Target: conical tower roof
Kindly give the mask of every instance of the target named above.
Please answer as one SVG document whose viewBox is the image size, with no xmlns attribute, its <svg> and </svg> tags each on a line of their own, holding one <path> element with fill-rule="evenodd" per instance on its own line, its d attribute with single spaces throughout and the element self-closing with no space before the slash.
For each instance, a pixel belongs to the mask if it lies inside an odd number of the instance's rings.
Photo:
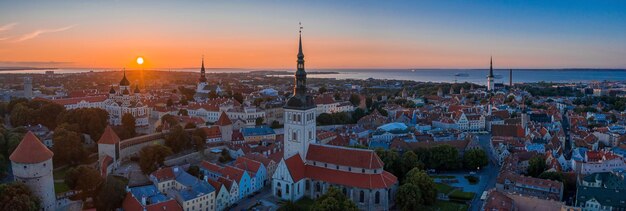
<svg viewBox="0 0 626 211">
<path fill-rule="evenodd" d="M 10 160 L 17 163 L 29 163 L 27 164 L 40 163 L 48 160 L 53 157 L 54 153 L 50 150 L 30 131 L 24 136 L 24 137 L 20 143 L 10 156 Z"/>
<path fill-rule="evenodd" d="M 223 126 L 227 125 L 231 125 L 232 123 L 232 122 L 228 116 L 223 110 L 218 120 L 215 124 L 216 125 Z"/>
<path fill-rule="evenodd" d="M 104 131 L 104 132 L 98 141 L 98 144 L 115 144 L 121 141 L 120 140 L 120 139 L 110 126 L 107 126 Z"/>
<path fill-rule="evenodd" d="M 126 74 L 125 74 L 126 72 L 124 68 L 124 70 L 123 76 L 122 80 L 121 80 L 119 85 L 122 86 L 129 86 L 130 84 L 129 80 L 126 78 Z"/>
</svg>

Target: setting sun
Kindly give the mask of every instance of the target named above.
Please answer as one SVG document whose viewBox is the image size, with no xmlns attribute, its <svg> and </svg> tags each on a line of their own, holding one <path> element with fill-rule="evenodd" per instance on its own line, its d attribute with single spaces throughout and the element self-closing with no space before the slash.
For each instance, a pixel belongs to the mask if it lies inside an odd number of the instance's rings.
<svg viewBox="0 0 626 211">
<path fill-rule="evenodd" d="M 138 57 L 136 61 L 138 65 L 139 64 L 140 65 L 144 63 L 144 59 L 142 57 Z"/>
</svg>

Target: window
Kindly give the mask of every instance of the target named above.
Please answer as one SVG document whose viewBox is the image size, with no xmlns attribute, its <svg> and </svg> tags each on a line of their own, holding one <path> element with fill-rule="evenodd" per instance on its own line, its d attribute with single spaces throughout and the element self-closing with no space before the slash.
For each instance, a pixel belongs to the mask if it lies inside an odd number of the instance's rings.
<svg viewBox="0 0 626 211">
<path fill-rule="evenodd" d="M 364 191 L 360 191 L 359 198 L 359 202 L 364 203 L 364 199 L 365 195 L 364 197 Z"/>
<path fill-rule="evenodd" d="M 375 196 L 375 204 L 379 204 L 380 202 L 380 192 L 378 191 L 376 191 Z"/>
</svg>

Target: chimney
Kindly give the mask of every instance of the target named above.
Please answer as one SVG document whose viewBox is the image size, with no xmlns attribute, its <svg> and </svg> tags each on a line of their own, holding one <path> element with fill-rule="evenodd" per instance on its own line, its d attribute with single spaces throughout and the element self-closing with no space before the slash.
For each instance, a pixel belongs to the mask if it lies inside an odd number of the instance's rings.
<svg viewBox="0 0 626 211">
<path fill-rule="evenodd" d="M 145 205 L 143 206 L 147 205 L 146 202 L 146 198 L 147 200 L 146 196 L 142 196 L 141 201 L 142 205 Z"/>
</svg>

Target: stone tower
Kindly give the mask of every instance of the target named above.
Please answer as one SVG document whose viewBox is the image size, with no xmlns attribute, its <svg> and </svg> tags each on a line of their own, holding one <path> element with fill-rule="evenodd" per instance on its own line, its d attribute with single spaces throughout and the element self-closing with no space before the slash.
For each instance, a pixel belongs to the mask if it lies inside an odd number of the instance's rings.
<svg viewBox="0 0 626 211">
<path fill-rule="evenodd" d="M 53 154 L 30 130 L 24 137 L 18 146 L 10 156 L 11 163 L 15 181 L 23 183 L 41 200 L 41 208 L 44 210 L 55 210 L 56 206 L 56 197 L 54 189 L 53 168 L 52 158 Z"/>
<path fill-rule="evenodd" d="M 24 97 L 28 99 L 32 99 L 33 97 L 32 80 L 32 78 L 30 77 L 24 77 Z"/>
<path fill-rule="evenodd" d="M 288 158 L 296 154 L 299 154 L 304 160 L 310 143 L 315 143 L 316 137 L 316 106 L 313 100 L 313 97 L 307 93 L 306 78 L 307 75 L 304 66 L 304 55 L 302 49 L 301 29 L 300 31 L 299 36 L 299 51 L 297 57 L 297 70 L 295 74 L 295 84 L 293 96 L 289 99 L 284 107 L 284 122 L 285 126 L 284 153 L 284 158 Z"/>
</svg>

